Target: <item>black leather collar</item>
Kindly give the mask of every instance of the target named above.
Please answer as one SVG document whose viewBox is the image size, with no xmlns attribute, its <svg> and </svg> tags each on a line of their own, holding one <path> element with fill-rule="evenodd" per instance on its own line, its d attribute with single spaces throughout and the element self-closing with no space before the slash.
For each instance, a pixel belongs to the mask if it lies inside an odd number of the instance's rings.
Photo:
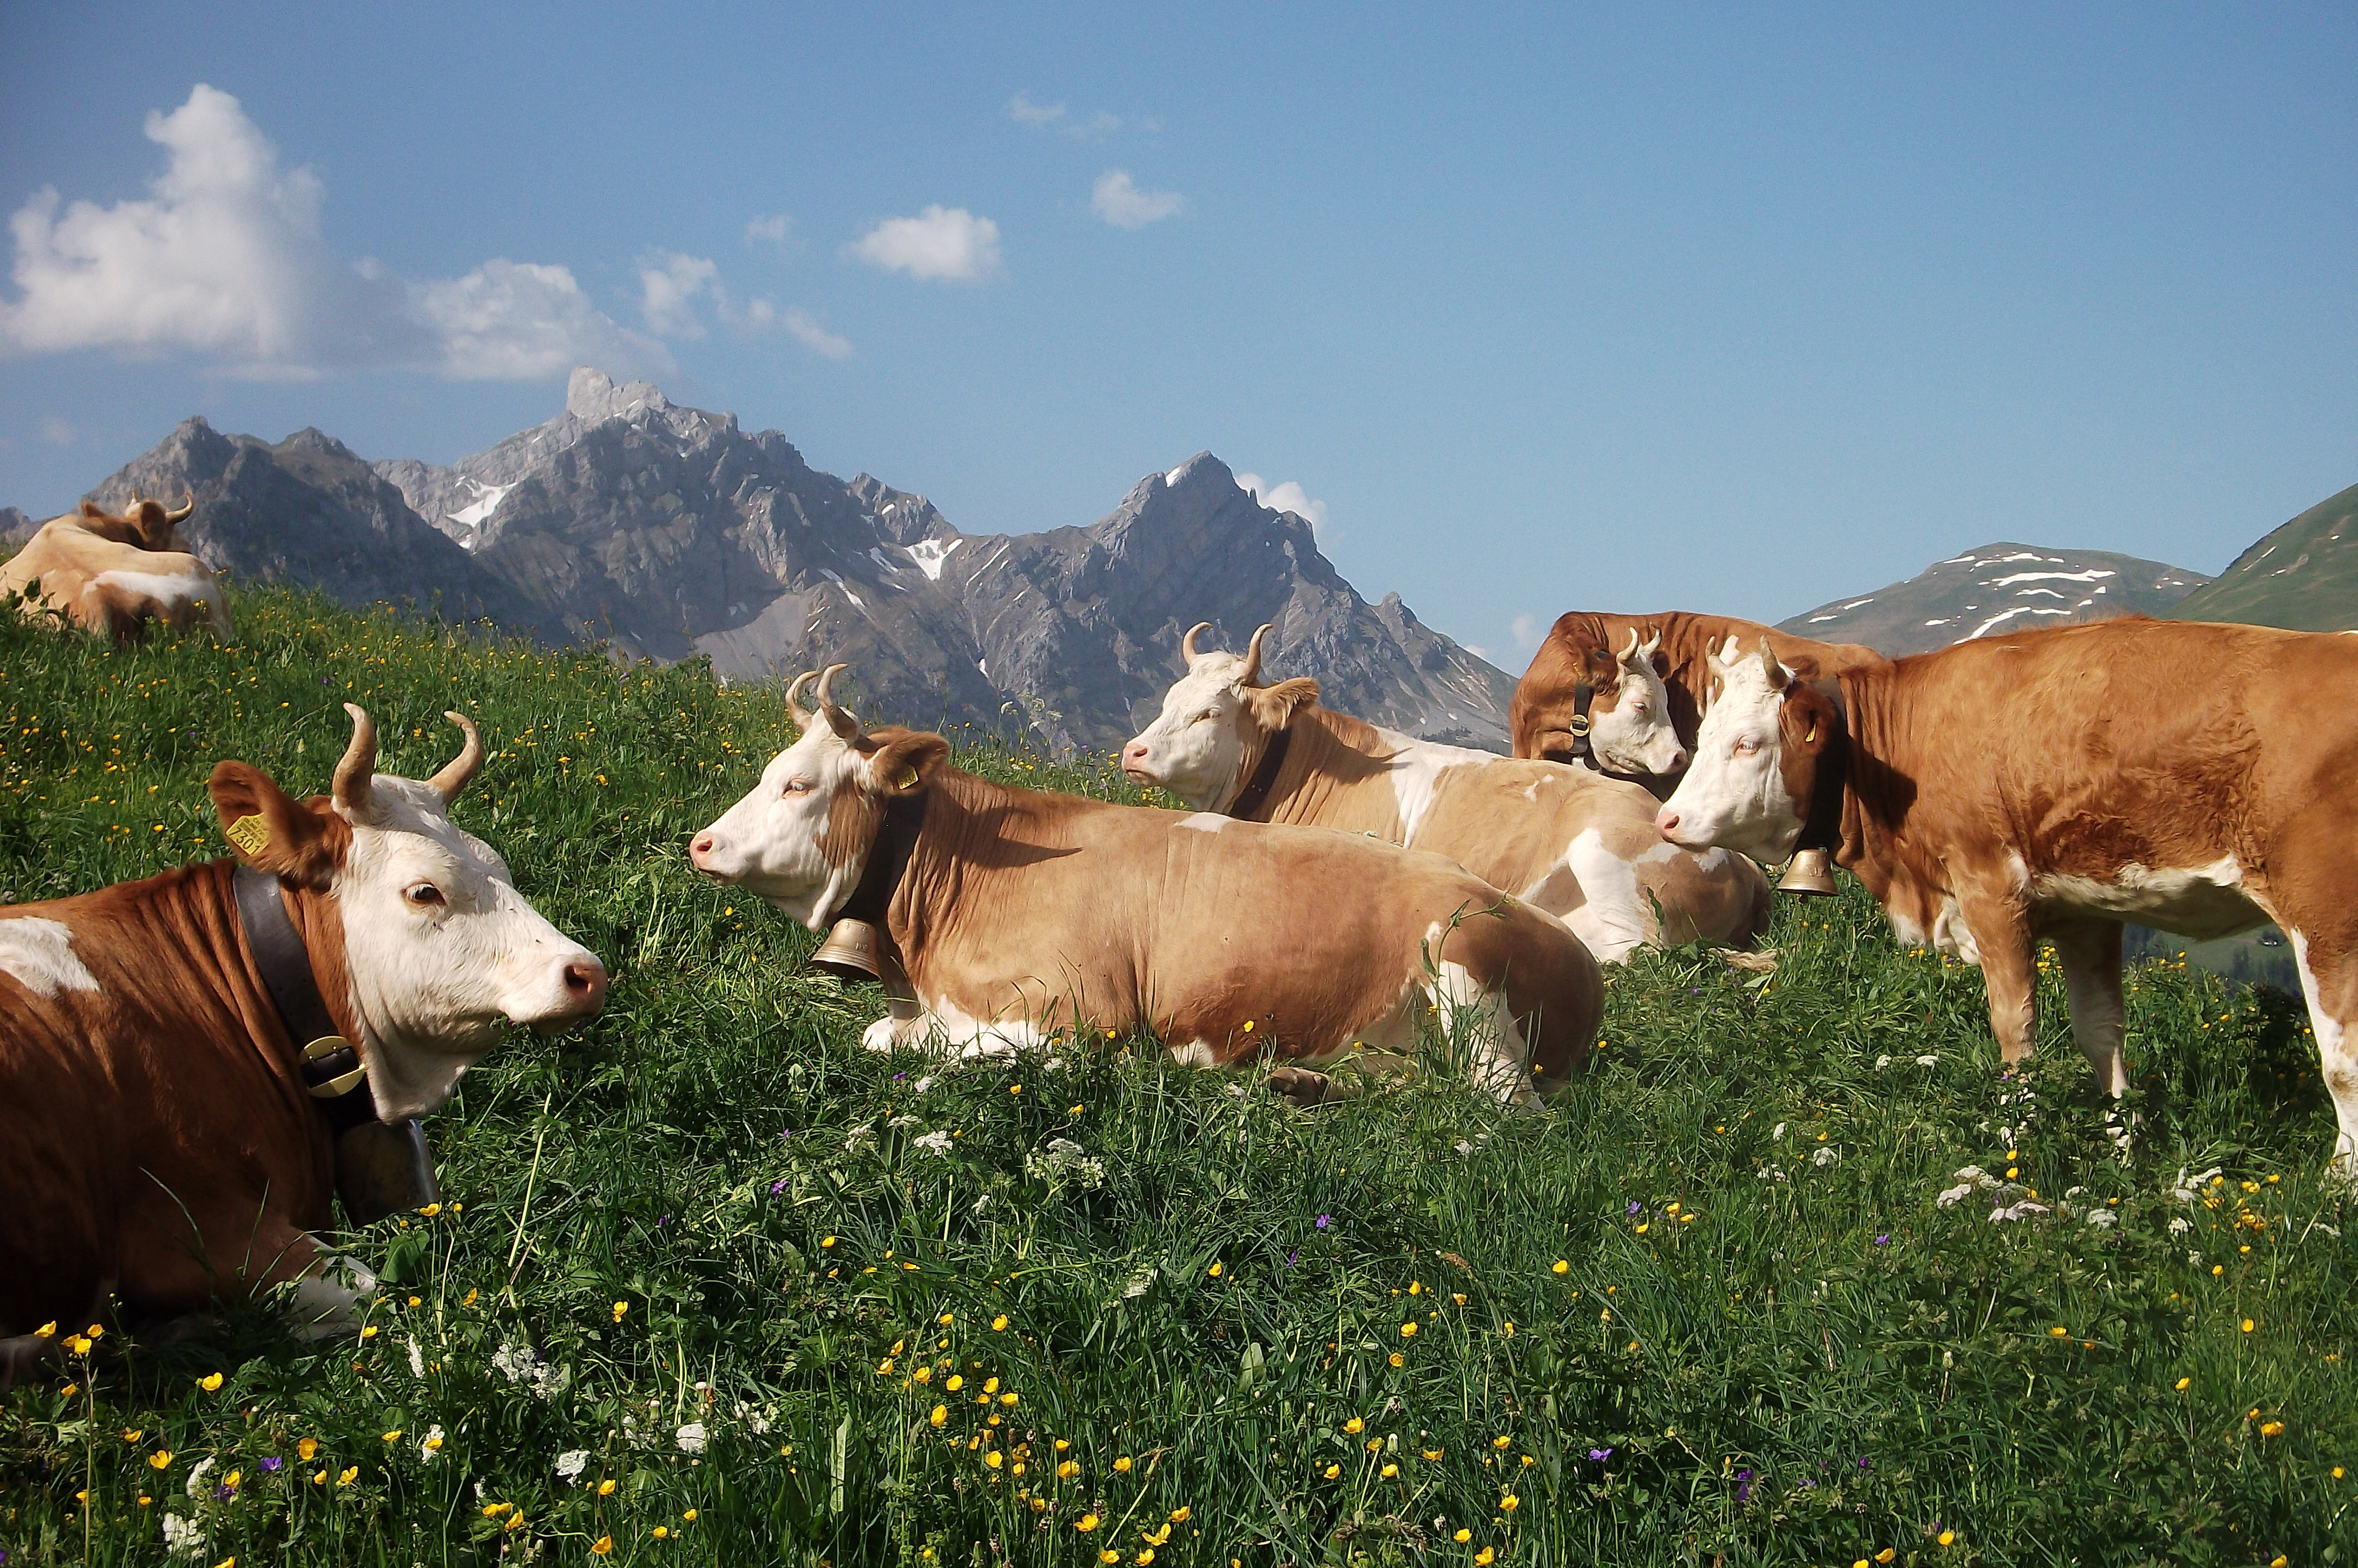
<svg viewBox="0 0 2358 1568">
<path fill-rule="evenodd" d="M 835 918 L 861 920 L 874 926 L 888 949 L 891 944 L 887 914 L 892 898 L 923 827 L 930 790 L 922 790 L 913 795 L 896 795 L 886 803 L 883 818 L 856 888 Z"/>
<path fill-rule="evenodd" d="M 318 986 L 307 951 L 285 909 L 277 879 L 239 862 L 233 873 L 234 893 L 242 926 L 257 969 L 297 1055 L 296 1065 L 308 1090 L 337 1135 L 378 1117 L 357 1047 L 341 1037 Z"/>
<path fill-rule="evenodd" d="M 1265 805 L 1290 748 L 1291 726 L 1275 731 L 1263 756 L 1245 787 L 1225 809 L 1223 815 L 1234 819 L 1253 820 Z"/>
<path fill-rule="evenodd" d="M 1591 738 L 1590 712 L 1595 687 L 1585 676 L 1574 683 L 1574 716 L 1567 730 L 1573 740 L 1571 752 L 1574 762 L 1585 762 L 1602 771 L 1595 756 Z"/>
<path fill-rule="evenodd" d="M 1833 704 L 1835 723 L 1816 762 L 1810 808 L 1794 849 L 1834 851 L 1840 848 L 1843 807 L 1846 792 L 1850 749 L 1846 704 L 1838 681 L 1830 679 L 1809 683 Z"/>
</svg>

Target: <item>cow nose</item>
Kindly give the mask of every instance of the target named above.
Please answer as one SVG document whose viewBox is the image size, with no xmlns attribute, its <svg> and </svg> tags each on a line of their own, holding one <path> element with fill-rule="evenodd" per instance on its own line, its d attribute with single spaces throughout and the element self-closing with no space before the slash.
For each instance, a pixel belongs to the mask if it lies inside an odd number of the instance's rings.
<svg viewBox="0 0 2358 1568">
<path fill-rule="evenodd" d="M 692 863 L 701 867 L 715 848 L 716 841 L 714 834 L 708 830 L 698 835 L 689 845 L 689 852 Z"/>
<path fill-rule="evenodd" d="M 1148 749 L 1143 742 L 1134 741 L 1125 747 L 1122 755 L 1122 761 L 1125 766 L 1141 762 L 1145 760 Z"/>
<path fill-rule="evenodd" d="M 1673 752 L 1668 772 L 1680 773 L 1687 767 L 1689 760 L 1688 754 L 1682 750 L 1678 750 Z"/>
<path fill-rule="evenodd" d="M 587 957 L 586 960 L 576 960 L 566 965 L 562 976 L 571 1010 L 582 1015 L 597 1011 L 602 1007 L 610 978 L 603 965 L 593 957 Z"/>
<path fill-rule="evenodd" d="M 1655 824 L 1658 829 L 1665 838 L 1669 838 L 1674 834 L 1681 821 L 1679 814 L 1666 807 L 1658 812 Z"/>
</svg>

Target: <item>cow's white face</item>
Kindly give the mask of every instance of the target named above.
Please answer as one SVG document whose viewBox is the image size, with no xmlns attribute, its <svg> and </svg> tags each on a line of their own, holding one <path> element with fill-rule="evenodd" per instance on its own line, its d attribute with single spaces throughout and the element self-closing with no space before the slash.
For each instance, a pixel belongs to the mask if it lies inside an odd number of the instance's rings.
<svg viewBox="0 0 2358 1568">
<path fill-rule="evenodd" d="M 1657 826 L 1671 841 L 1689 849 L 1720 846 L 1773 862 L 1788 857 L 1804 822 L 1785 779 L 1781 724 L 1785 691 L 1773 686 L 1760 659 L 1738 656 L 1730 665 L 1713 660 L 1719 686 L 1700 723 L 1694 757 L 1672 795 L 1657 814 Z"/>
<path fill-rule="evenodd" d="M 352 1007 L 364 1030 L 361 1047 L 382 1119 L 390 1120 L 422 1113 L 446 1097 L 459 1075 L 491 1050 L 506 1022 L 551 1029 L 590 1016 L 601 1006 L 608 976 L 597 957 L 557 929 L 516 891 L 507 865 L 489 846 L 452 824 L 441 795 L 427 784 L 377 774 L 363 813 L 340 807 L 352 836 L 330 886 L 341 915 Z"/>
<path fill-rule="evenodd" d="M 1667 687 L 1651 662 L 1652 644 L 1638 650 L 1633 633 L 1631 649 L 1620 654 L 1617 700 L 1609 709 L 1595 710 L 1592 716 L 1590 744 L 1600 766 L 1610 772 L 1674 777 L 1687 763 L 1687 754 L 1672 726 Z"/>
<path fill-rule="evenodd" d="M 1168 690 L 1159 717 L 1122 748 L 1122 770 L 1134 779 L 1163 788 L 1195 810 L 1213 810 L 1228 804 L 1242 786 L 1240 776 L 1245 750 L 1241 719 L 1247 700 L 1243 680 L 1245 659 L 1230 653 L 1217 652 L 1199 655 L 1190 671 Z"/>
<path fill-rule="evenodd" d="M 695 868 L 718 881 L 739 885 L 814 930 L 824 927 L 857 887 L 869 845 L 829 840 L 860 830 L 859 821 L 831 823 L 838 799 L 855 805 L 871 762 L 824 723 L 817 723 L 767 764 L 757 785 L 690 841 L 689 853 Z"/>
</svg>

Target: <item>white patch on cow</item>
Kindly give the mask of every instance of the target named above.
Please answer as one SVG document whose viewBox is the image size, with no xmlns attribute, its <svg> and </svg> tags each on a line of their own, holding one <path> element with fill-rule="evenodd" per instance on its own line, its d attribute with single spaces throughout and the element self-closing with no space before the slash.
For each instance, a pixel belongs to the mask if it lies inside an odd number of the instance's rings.
<svg viewBox="0 0 2358 1568">
<path fill-rule="evenodd" d="M 198 604 L 205 609 L 210 625 L 223 636 L 230 635 L 225 592 L 211 575 L 200 573 L 165 575 L 114 568 L 96 574 L 82 589 L 86 597 L 106 588 L 154 600 L 167 619 Z"/>
<path fill-rule="evenodd" d="M 1944 896 L 1931 935 L 1931 946 L 1937 952 L 1963 963 L 1979 967 L 1980 961 L 1977 940 L 1963 914 L 1960 901 L 1952 894 Z"/>
<path fill-rule="evenodd" d="M 507 866 L 490 847 L 450 823 L 443 798 L 430 784 L 379 774 L 373 779 L 365 813 L 344 812 L 353 838 L 333 883 L 344 933 L 351 1004 L 361 1023 L 360 1048 L 380 1117 L 388 1122 L 421 1115 L 442 1103 L 463 1073 L 495 1044 L 504 1025 L 563 1022 L 583 1015 L 582 997 L 568 981 L 576 969 L 604 970 L 596 957 L 557 929 L 517 892 Z M 427 883 L 441 895 L 419 904 L 408 893 Z"/>
<path fill-rule="evenodd" d="M 1174 826 L 1177 828 L 1217 834 L 1228 826 L 1231 819 L 1219 814 L 1207 812 L 1197 812 L 1185 815 Z"/>
<path fill-rule="evenodd" d="M 1433 1003 L 1448 1022 L 1445 1031 L 1453 1049 L 1464 1059 L 1474 1081 L 1509 1105 L 1535 1108 L 1540 1101 L 1528 1070 L 1529 1049 L 1502 994 L 1483 988 L 1465 967 L 1451 960 L 1439 964 L 1433 989 Z"/>
<path fill-rule="evenodd" d="M 357 1260 L 322 1249 L 313 1265 L 296 1282 L 288 1313 L 290 1332 L 297 1338 L 310 1342 L 355 1335 L 361 1326 L 361 1304 L 374 1295 L 380 1286 L 376 1276 Z"/>
<path fill-rule="evenodd" d="M 1200 1040 L 1195 1040 L 1177 1046 L 1169 1047 L 1167 1053 L 1171 1060 L 1177 1065 L 1195 1069 L 1213 1069 L 1220 1065 L 1217 1055 L 1208 1044 Z"/>
<path fill-rule="evenodd" d="M 1783 782 L 1779 719 L 1784 695 L 1771 687 L 1758 657 L 1739 655 L 1727 664 L 1715 652 L 1711 657 L 1721 688 L 1701 719 L 1692 762 L 1657 817 L 1670 841 L 1689 849 L 1715 846 L 1739 850 L 1768 863 L 1785 860 L 1803 824 Z"/>
<path fill-rule="evenodd" d="M 2336 1109 L 2338 1132 L 2331 1167 L 2345 1179 L 2358 1184 L 2358 1054 L 2353 1054 L 2346 1032 L 2348 1021 L 2334 1017 L 2323 1007 L 2320 982 L 2310 961 L 2307 935 L 2296 927 L 2287 927 L 2318 1048 L 2321 1072 Z"/>
<path fill-rule="evenodd" d="M 1519 894 L 1525 903 L 1559 915 L 1600 963 L 1619 963 L 1655 935 L 1643 892 L 1638 884 L 1635 868 L 1605 846 L 1600 830 L 1591 827 L 1575 836 L 1561 861 Z M 1563 898 L 1557 886 L 1563 872 L 1576 880 L 1582 897 L 1575 904 Z M 1559 913 L 1558 903 L 1569 905 Z"/>
<path fill-rule="evenodd" d="M 1499 760 L 1494 754 L 1416 739 L 1377 726 L 1377 733 L 1392 753 L 1386 761 L 1387 774 L 1392 787 L 1400 820 L 1397 841 L 1412 846 L 1418 827 L 1437 797 L 1442 776 L 1453 767 L 1490 765 Z"/>
<path fill-rule="evenodd" d="M 0 919 L 0 971 L 10 975 L 35 995 L 52 1000 L 64 990 L 98 992 L 100 985 L 72 949 L 72 931 L 62 923 L 38 917 L 19 916 Z"/>
<path fill-rule="evenodd" d="M 817 723 L 769 762 L 756 786 L 691 841 L 704 848 L 692 852 L 697 868 L 714 879 L 740 886 L 815 931 L 826 926 L 856 888 L 866 857 L 858 854 L 831 868 L 823 843 L 833 795 L 838 789 L 859 788 L 867 763 L 824 723 Z"/>
<path fill-rule="evenodd" d="M 2243 871 L 2231 855 L 2207 866 L 2156 870 L 2133 861 L 2123 866 L 2108 880 L 2072 875 L 2048 875 L 2036 879 L 2031 891 L 2040 902 L 2127 919 L 2196 940 L 2213 940 L 2263 925 L 2267 917 L 2243 888 Z"/>
</svg>

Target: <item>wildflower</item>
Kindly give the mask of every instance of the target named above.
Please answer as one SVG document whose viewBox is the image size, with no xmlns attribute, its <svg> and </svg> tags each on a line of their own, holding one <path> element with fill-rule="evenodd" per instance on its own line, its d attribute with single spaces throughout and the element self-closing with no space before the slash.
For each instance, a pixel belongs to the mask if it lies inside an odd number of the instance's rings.
<svg viewBox="0 0 2358 1568">
<path fill-rule="evenodd" d="M 1502 1494 L 1498 1506 L 1502 1512 L 1512 1512 L 1520 1506 L 1520 1498 L 1512 1493 Z"/>
<path fill-rule="evenodd" d="M 703 1422 L 688 1422 L 676 1429 L 676 1443 L 681 1452 L 694 1454 L 705 1452 L 708 1441 L 707 1430 Z"/>
<path fill-rule="evenodd" d="M 1551 1272 L 1560 1276 L 1568 1273 L 1570 1265 L 1567 1260 L 1559 1259 L 1551 1267 Z"/>
<path fill-rule="evenodd" d="M 1614 1451 L 1611 1447 L 1591 1448 L 1586 1454 L 1591 1461 L 1601 1463 L 1608 1459 Z"/>
<path fill-rule="evenodd" d="M 585 1469 L 590 1455 L 587 1450 L 573 1450 L 561 1453 L 555 1464 L 555 1470 L 559 1479 L 568 1484 L 574 1483 Z"/>
<path fill-rule="evenodd" d="M 1343 1431 L 1347 1434 L 1356 1435 L 1364 1430 L 1364 1422 L 1360 1417 L 1353 1416 L 1345 1422 Z"/>
<path fill-rule="evenodd" d="M 78 1335 L 68 1336 L 64 1343 L 70 1353 L 76 1356 L 86 1356 L 92 1346 L 92 1342 L 88 1338 Z"/>
<path fill-rule="evenodd" d="M 613 1548 L 612 1537 L 609 1534 L 602 1536 L 590 1545 L 590 1549 L 593 1554 L 602 1556 L 610 1554 Z"/>
<path fill-rule="evenodd" d="M 283 1459 L 276 1455 L 265 1456 L 260 1462 L 260 1466 L 266 1474 L 276 1474 L 283 1468 Z"/>
<path fill-rule="evenodd" d="M 347 1467 L 341 1472 L 337 1479 L 337 1486 L 348 1486 L 355 1480 L 359 1473 L 359 1466 L 355 1465 Z"/>
<path fill-rule="evenodd" d="M 1488 1568 L 1489 1564 L 1495 1561 L 1495 1550 L 1489 1546 L 1486 1546 L 1475 1554 L 1474 1563 L 1480 1568 Z"/>
<path fill-rule="evenodd" d="M 964 1379 L 962 1375 L 953 1374 L 945 1381 L 945 1387 L 947 1391 L 955 1393 L 960 1390 L 964 1385 Z"/>
<path fill-rule="evenodd" d="M 147 1462 L 152 1468 L 159 1472 L 168 1468 L 174 1456 L 169 1450 L 160 1449 L 148 1455 Z"/>
<path fill-rule="evenodd" d="M 993 1332 L 1003 1332 L 1009 1325 L 1009 1319 L 1004 1314 L 995 1316 L 990 1325 Z"/>
<path fill-rule="evenodd" d="M 1876 1563 L 1887 1564 L 1893 1561 L 1896 1556 L 1896 1549 L 1887 1547 L 1876 1554 Z"/>
<path fill-rule="evenodd" d="M 1075 1529 L 1079 1532 L 1086 1533 L 1095 1531 L 1101 1522 L 1098 1514 L 1090 1510 L 1075 1522 Z"/>
<path fill-rule="evenodd" d="M 422 1461 L 430 1463 L 437 1457 L 445 1442 L 445 1434 L 442 1427 L 438 1423 L 430 1427 L 429 1432 L 420 1444 Z"/>
<path fill-rule="evenodd" d="M 1191 1517 L 1193 1509 L 1189 1506 L 1183 1506 L 1174 1510 L 1168 1517 L 1171 1523 L 1184 1523 Z"/>
<path fill-rule="evenodd" d="M 629 1303 L 624 1301 L 616 1301 L 612 1306 L 611 1313 L 613 1324 L 620 1325 L 629 1309 Z"/>
<path fill-rule="evenodd" d="M 660 1540 L 668 1538 L 670 1532 L 667 1526 L 658 1525 L 650 1531 L 654 1538 Z"/>
<path fill-rule="evenodd" d="M 1418 1331 L 1419 1325 L 1412 1321 L 1402 1323 L 1400 1329 L 1400 1334 L 1402 1338 L 1412 1338 Z"/>
<path fill-rule="evenodd" d="M 1390 1353 L 1388 1357 L 1388 1365 L 1393 1368 L 1399 1368 L 1404 1366 L 1404 1356 L 1400 1352 L 1396 1351 Z"/>
<path fill-rule="evenodd" d="M 1130 1455 L 1122 1455 L 1114 1460 L 1113 1468 L 1118 1473 L 1127 1474 L 1132 1467 L 1133 1462 Z"/>
<path fill-rule="evenodd" d="M 612 1477 L 601 1479 L 597 1487 L 597 1495 L 601 1498 L 611 1496 L 616 1488 L 617 1483 Z"/>
<path fill-rule="evenodd" d="M 1323 1478 L 1331 1481 L 1336 1479 L 1340 1473 L 1340 1467 L 1338 1464 L 1330 1463 L 1323 1473 Z"/>
<path fill-rule="evenodd" d="M 298 1457 L 308 1463 L 316 1455 L 319 1444 L 316 1439 L 307 1437 L 298 1441 L 297 1446 Z"/>
<path fill-rule="evenodd" d="M 384 1433 L 381 1439 L 387 1444 L 396 1443 L 403 1434 L 402 1429 L 393 1429 Z"/>
<path fill-rule="evenodd" d="M 983 1462 L 989 1467 L 995 1470 L 1001 1467 L 1003 1463 L 1003 1455 L 1000 1450 L 992 1449 L 983 1454 Z"/>
<path fill-rule="evenodd" d="M 1953 1544 L 1955 1538 L 1953 1530 L 1943 1529 L 1936 1538 L 1936 1543 L 1944 1548 Z"/>
<path fill-rule="evenodd" d="M 1329 1227 L 1332 1222 L 1332 1215 L 1322 1213 L 1314 1219 L 1314 1228 L 1322 1230 Z"/>
<path fill-rule="evenodd" d="M 1444 1458 L 1445 1450 L 1437 1448 L 1422 1450 L 1421 1454 L 1426 1461 L 1437 1463 Z"/>
<path fill-rule="evenodd" d="M 215 1372 L 197 1379 L 197 1386 L 205 1392 L 215 1392 L 222 1387 L 223 1380 L 222 1373 Z"/>
<path fill-rule="evenodd" d="M 838 1238 L 832 1234 L 822 1238 L 819 1244 L 822 1249 L 831 1249 L 836 1246 Z"/>
<path fill-rule="evenodd" d="M 2057 1325 L 2050 1328 L 2049 1332 L 2051 1337 L 2068 1337 L 2069 1329 L 2061 1325 Z"/>
<path fill-rule="evenodd" d="M 1209 1277 L 1217 1279 L 1222 1274 L 1224 1266 L 1221 1262 L 1216 1261 L 1209 1266 L 1207 1272 Z"/>
</svg>

